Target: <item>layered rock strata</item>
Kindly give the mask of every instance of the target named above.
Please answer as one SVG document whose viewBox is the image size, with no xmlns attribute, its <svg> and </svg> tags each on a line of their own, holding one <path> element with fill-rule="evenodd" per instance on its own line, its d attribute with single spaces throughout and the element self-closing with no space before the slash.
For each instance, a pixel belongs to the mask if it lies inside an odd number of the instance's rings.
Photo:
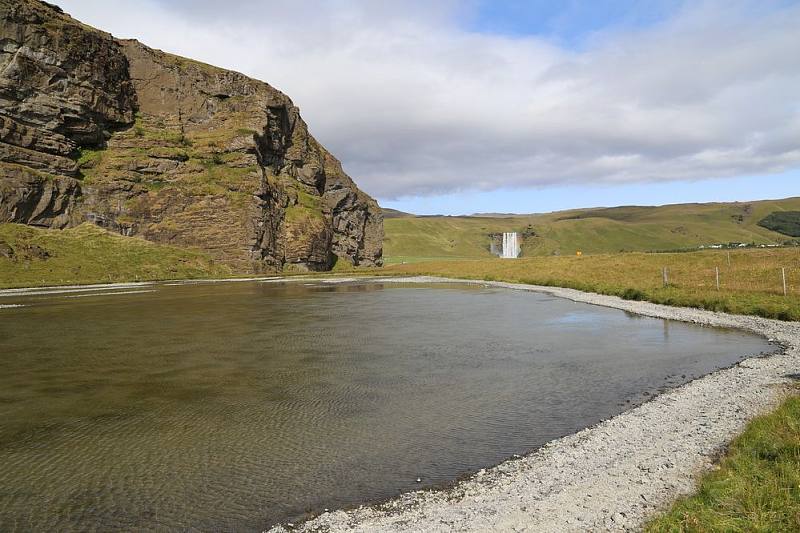
<svg viewBox="0 0 800 533">
<path fill-rule="evenodd" d="M 131 40 L 121 40 L 77 22 L 56 7 L 34 0 L 0 0 L 0 222 L 14 222 L 61 229 L 88 221 L 128 236 L 139 236 L 152 241 L 198 247 L 242 271 L 277 270 L 289 265 L 302 269 L 327 270 L 340 260 L 355 265 L 382 265 L 383 218 L 376 201 L 358 189 L 337 160 L 312 137 L 296 106 L 287 96 L 267 84 L 236 73 L 158 51 Z"/>
</svg>

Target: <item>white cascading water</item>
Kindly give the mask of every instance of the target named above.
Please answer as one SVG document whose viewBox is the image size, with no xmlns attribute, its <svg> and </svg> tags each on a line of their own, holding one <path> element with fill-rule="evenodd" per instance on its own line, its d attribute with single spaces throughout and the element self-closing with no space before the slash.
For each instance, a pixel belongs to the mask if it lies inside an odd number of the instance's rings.
<svg viewBox="0 0 800 533">
<path fill-rule="evenodd" d="M 502 258 L 518 258 L 519 254 L 519 250 L 517 234 L 516 232 L 508 232 L 503 234 Z"/>
</svg>

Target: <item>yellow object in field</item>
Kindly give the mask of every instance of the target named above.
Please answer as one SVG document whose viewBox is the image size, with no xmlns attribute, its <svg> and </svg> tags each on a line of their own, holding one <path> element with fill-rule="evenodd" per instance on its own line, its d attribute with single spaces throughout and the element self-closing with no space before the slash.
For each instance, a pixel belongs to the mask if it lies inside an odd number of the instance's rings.
<svg viewBox="0 0 800 533">
<path fill-rule="evenodd" d="M 581 251 L 577 251 L 576 254 L 576 256 L 580 257 L 581 255 L 582 257 L 582 253 Z"/>
</svg>

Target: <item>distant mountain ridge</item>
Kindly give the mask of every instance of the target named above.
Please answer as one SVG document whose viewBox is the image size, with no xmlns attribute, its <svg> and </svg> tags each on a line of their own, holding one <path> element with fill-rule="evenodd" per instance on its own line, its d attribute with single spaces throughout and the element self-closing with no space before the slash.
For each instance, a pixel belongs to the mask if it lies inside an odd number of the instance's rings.
<svg viewBox="0 0 800 533">
<path fill-rule="evenodd" d="M 384 219 L 391 218 L 395 218 L 412 217 L 416 216 L 416 215 L 398 210 L 383 207 L 385 208 L 381 208 Z"/>
</svg>

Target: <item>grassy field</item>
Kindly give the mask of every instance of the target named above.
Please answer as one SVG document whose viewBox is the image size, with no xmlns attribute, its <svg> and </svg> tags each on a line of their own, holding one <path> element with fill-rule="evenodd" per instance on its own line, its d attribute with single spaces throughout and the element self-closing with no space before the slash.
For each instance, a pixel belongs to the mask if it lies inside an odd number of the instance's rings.
<svg viewBox="0 0 800 533">
<path fill-rule="evenodd" d="M 752 421 L 743 434 L 732 442 L 726 455 L 717 469 L 701 479 L 696 494 L 676 502 L 670 510 L 649 524 L 644 530 L 649 533 L 686 532 L 779 532 L 800 531 L 800 397 L 792 397 L 775 412 Z"/>
<path fill-rule="evenodd" d="M 567 287 L 631 299 L 790 320 L 800 320 L 800 248 L 713 250 L 684 253 L 618 253 L 552 256 L 531 256 L 513 260 L 490 258 L 457 259 L 481 247 L 486 228 L 516 230 L 514 218 L 429 219 L 403 217 L 391 220 L 413 221 L 410 227 L 425 234 L 425 247 L 407 248 L 409 264 L 397 264 L 381 269 L 357 269 L 352 272 L 381 275 L 433 275 L 483 280 L 493 280 Z M 800 399 L 794 397 L 773 414 L 757 419 L 731 446 L 719 469 L 702 479 L 698 494 L 677 502 L 671 510 L 648 525 L 648 532 L 773 531 L 800 531 Z M 0 287 L 12 287 L 208 277 L 233 277 L 235 273 L 199 252 L 118 236 L 88 224 L 64 231 L 45 230 L 11 224 L 0 224 Z M 787 293 L 784 297 L 782 269 L 786 271 Z M 444 223 L 450 224 L 448 232 L 437 233 Z M 670 280 L 666 287 L 663 281 L 664 267 Z M 451 254 L 440 255 L 442 247 L 449 247 Z M 427 261 L 426 254 L 440 259 Z M 441 241 L 446 233 L 452 241 Z M 717 268 L 721 285 L 717 290 Z"/>
<path fill-rule="evenodd" d="M 229 268 L 216 264 L 207 256 L 201 252 L 150 243 L 141 239 L 124 237 L 110 233 L 98 227 L 88 224 L 64 231 L 40 229 L 17 224 L 0 224 L 0 288 L 18 287 L 173 279 L 186 279 L 204 277 L 229 277 L 233 274 Z M 11 258 L 7 257 L 9 247 L 13 250 Z"/>
<path fill-rule="evenodd" d="M 526 234 L 523 245 L 523 256 L 575 255 L 576 251 L 592 254 L 632 251 L 655 251 L 697 248 L 701 245 L 735 242 L 766 244 L 784 242 L 792 237 L 762 227 L 757 224 L 771 213 L 800 210 L 800 197 L 791 199 L 742 203 L 686 204 L 657 207 L 625 207 L 575 210 L 535 215 L 480 217 L 431 217 L 393 216 L 385 220 L 385 256 L 388 264 L 428 260 L 467 259 L 489 258 L 489 234 L 514 231 Z"/>
<path fill-rule="evenodd" d="M 560 286 L 677 306 L 687 306 L 788 320 L 800 320 L 800 248 L 758 249 L 663 254 L 633 253 L 573 257 L 537 257 L 513 260 L 496 259 L 457 261 L 433 261 L 387 267 L 386 273 L 413 275 L 432 275 Z M 695 495 L 678 501 L 670 510 L 646 526 L 647 533 L 680 532 L 690 533 L 800 531 L 800 397 L 793 397 L 774 413 L 758 418 L 749 424 L 744 434 L 735 440 L 717 469 L 703 478 Z M 786 269 L 788 295 L 784 297 L 782 269 Z M 663 267 L 668 271 L 669 285 L 664 287 Z M 716 285 L 717 267 L 720 274 L 720 290 Z"/>
<path fill-rule="evenodd" d="M 686 253 L 626 253 L 571 256 L 528 257 L 515 260 L 487 259 L 456 260 L 448 257 L 433 261 L 415 262 L 367 271 L 372 273 L 407 275 L 424 274 L 487 280 L 498 280 L 566 287 L 671 305 L 699 307 L 705 309 L 791 320 L 800 320 L 800 247 L 775 249 L 718 250 Z M 201 252 L 150 243 L 139 239 L 122 237 L 87 224 L 65 231 L 44 230 L 15 224 L 0 224 L 0 287 L 15 287 L 83 283 L 209 277 L 230 277 L 236 275 L 228 267 L 218 264 Z M 782 268 L 786 271 L 788 296 L 783 295 Z M 14 251 L 11 258 L 3 257 L 3 243 Z M 669 285 L 663 286 L 663 268 L 667 269 Z M 716 268 L 719 268 L 720 289 L 716 288 Z"/>
<path fill-rule="evenodd" d="M 509 260 L 498 259 L 433 261 L 390 266 L 384 269 L 384 273 L 411 275 L 433 275 L 484 280 L 493 280 L 575 288 L 581 290 L 670 305 L 696 307 L 717 311 L 755 315 L 786 320 L 800 320 L 800 247 L 775 249 L 720 250 L 684 253 L 639 253 L 609 254 L 562 257 L 532 257 Z M 786 271 L 788 296 L 783 295 L 782 269 Z M 720 272 L 720 290 L 716 288 L 716 268 Z M 668 286 L 663 286 L 663 268 L 668 274 Z"/>
</svg>

